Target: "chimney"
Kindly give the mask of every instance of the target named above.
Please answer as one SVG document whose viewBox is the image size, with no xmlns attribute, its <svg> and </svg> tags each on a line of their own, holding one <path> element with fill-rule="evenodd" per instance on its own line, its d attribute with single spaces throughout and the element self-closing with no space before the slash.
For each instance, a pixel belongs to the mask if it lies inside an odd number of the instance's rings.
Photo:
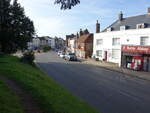
<svg viewBox="0 0 150 113">
<path fill-rule="evenodd" d="M 78 40 L 79 36 L 78 32 L 77 31 L 76 37 Z"/>
<path fill-rule="evenodd" d="M 150 7 L 148 7 L 148 12 L 150 15 Z"/>
<path fill-rule="evenodd" d="M 81 28 L 79 34 L 81 37 L 83 34 L 83 32 Z"/>
<path fill-rule="evenodd" d="M 100 33 L 100 24 L 97 19 L 96 28 L 96 33 Z"/>
<path fill-rule="evenodd" d="M 119 17 L 119 21 L 122 21 L 123 19 L 123 15 L 122 11 L 121 11 L 118 16 Z"/>
</svg>

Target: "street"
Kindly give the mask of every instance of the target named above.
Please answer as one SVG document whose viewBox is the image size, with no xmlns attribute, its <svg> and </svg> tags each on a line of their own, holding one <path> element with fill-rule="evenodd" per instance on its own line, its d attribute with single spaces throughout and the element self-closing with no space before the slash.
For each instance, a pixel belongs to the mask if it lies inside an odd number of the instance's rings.
<svg viewBox="0 0 150 113">
<path fill-rule="evenodd" d="M 36 56 L 36 62 L 41 69 L 45 72 L 52 78 L 75 95 L 103 113 L 150 113 L 150 85 L 148 81 L 146 81 L 136 78 L 128 76 L 122 73 L 119 73 L 114 71 L 106 70 L 106 69 L 90 65 L 82 64 L 79 62 L 72 62 L 66 61 L 57 56 L 57 53 L 53 52 L 48 52 L 50 53 L 43 53 L 39 55 Z"/>
</svg>

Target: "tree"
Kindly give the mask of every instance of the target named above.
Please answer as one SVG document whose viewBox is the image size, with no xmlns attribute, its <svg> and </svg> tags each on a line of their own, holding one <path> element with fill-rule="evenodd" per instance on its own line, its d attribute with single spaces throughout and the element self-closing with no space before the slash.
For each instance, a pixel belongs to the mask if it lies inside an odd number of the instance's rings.
<svg viewBox="0 0 150 113">
<path fill-rule="evenodd" d="M 10 4 L 10 0 L 1 0 L 0 3 L 0 41 L 1 51 L 5 53 L 11 53 L 16 52 L 19 48 L 19 50 L 23 50 L 26 49 L 27 45 L 27 41 L 28 43 L 32 38 L 34 34 L 35 30 L 34 29 L 33 21 L 30 20 L 29 17 L 26 16 L 24 10 L 19 3 L 15 0 L 14 1 L 12 5 Z"/>
<path fill-rule="evenodd" d="M 12 7 L 12 18 L 13 22 L 12 27 L 14 38 L 15 42 L 16 40 L 17 45 L 17 49 L 21 49 L 22 50 L 27 48 L 27 42 L 29 42 L 32 38 L 32 37 L 34 34 L 34 28 L 33 21 L 30 20 L 28 16 L 27 18 L 25 15 L 24 9 L 21 6 L 17 1 L 18 0 L 14 0 Z"/>
<path fill-rule="evenodd" d="M 10 4 L 10 0 L 0 0 L 0 41 L 1 51 L 5 52 L 5 50 L 9 48 L 6 47 L 10 45 L 10 41 L 8 37 L 10 37 L 10 33 L 11 35 L 10 30 L 11 19 L 10 15 L 11 9 Z"/>
<path fill-rule="evenodd" d="M 55 0 L 54 4 L 55 3 L 56 4 L 60 4 L 61 5 L 61 9 L 65 9 L 64 10 L 66 9 L 70 9 L 76 5 L 80 3 L 80 0 Z"/>
</svg>

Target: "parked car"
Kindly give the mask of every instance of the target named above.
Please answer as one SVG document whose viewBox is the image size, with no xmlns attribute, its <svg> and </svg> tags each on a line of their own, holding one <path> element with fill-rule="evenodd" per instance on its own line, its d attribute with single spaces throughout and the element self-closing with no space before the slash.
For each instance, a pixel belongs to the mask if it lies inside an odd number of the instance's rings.
<svg viewBox="0 0 150 113">
<path fill-rule="evenodd" d="M 62 58 L 65 58 L 65 53 L 63 52 L 61 52 L 59 56 Z"/>
<path fill-rule="evenodd" d="M 65 55 L 65 59 L 69 61 L 77 61 L 77 57 L 76 57 L 75 53 L 68 53 Z"/>
<path fill-rule="evenodd" d="M 63 52 L 62 51 L 58 51 L 57 55 L 58 53 L 58 56 L 61 56 L 59 55 Z"/>
</svg>

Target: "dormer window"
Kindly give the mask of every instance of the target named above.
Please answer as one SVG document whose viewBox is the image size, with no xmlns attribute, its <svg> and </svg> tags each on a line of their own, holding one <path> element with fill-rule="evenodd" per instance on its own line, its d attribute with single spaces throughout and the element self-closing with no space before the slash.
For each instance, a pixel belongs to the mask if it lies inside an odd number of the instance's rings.
<svg viewBox="0 0 150 113">
<path fill-rule="evenodd" d="M 120 30 L 123 31 L 121 30 L 126 30 L 127 28 L 127 26 L 120 26 Z"/>
<path fill-rule="evenodd" d="M 109 32 L 113 30 L 113 28 L 111 27 L 109 28 L 107 28 L 107 32 Z"/>
<path fill-rule="evenodd" d="M 144 23 L 140 23 L 142 24 L 137 24 L 136 28 L 139 29 L 147 27 L 146 26 L 146 24 Z"/>
</svg>

